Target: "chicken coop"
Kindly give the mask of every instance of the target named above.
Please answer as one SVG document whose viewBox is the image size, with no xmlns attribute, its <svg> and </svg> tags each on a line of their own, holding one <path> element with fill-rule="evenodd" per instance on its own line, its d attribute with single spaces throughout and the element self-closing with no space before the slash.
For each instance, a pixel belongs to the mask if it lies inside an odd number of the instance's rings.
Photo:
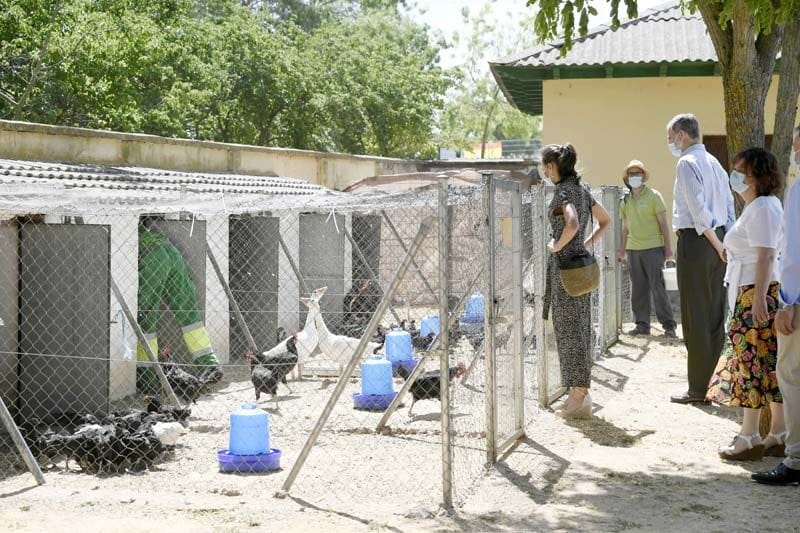
<svg viewBox="0 0 800 533">
<path fill-rule="evenodd" d="M 548 189 L 529 176 L 503 172 L 414 177 L 337 192 L 293 179 L 3 160 L 0 167 L 0 395 L 38 462 L 47 470 L 64 468 L 63 458 L 85 453 L 79 449 L 54 450 L 41 445 L 39 437 L 80 432 L 77 420 L 97 427 L 114 426 L 114 417 L 146 407 L 155 395 L 173 407 L 190 410 L 189 430 L 147 479 L 184 486 L 221 484 L 216 452 L 229 447 L 230 413 L 253 401 L 270 415 L 269 444 L 281 452 L 281 471 L 247 479 L 261 491 L 297 494 L 316 503 L 346 509 L 350 502 L 368 500 L 388 507 L 433 501 L 462 502 L 480 484 L 486 463 L 493 463 L 529 432 L 538 411 L 558 396 L 561 386 L 551 326 L 541 318 L 549 227 L 546 215 Z M 608 261 L 595 315 L 598 346 L 614 342 L 621 305 L 609 305 L 617 288 L 616 262 Z M 22 466 L 10 434 L 3 434 L 0 472 L 10 476 Z M 617 189 L 603 189 L 600 200 L 612 211 L 617 201 Z M 614 256 L 614 232 L 595 253 Z"/>
</svg>

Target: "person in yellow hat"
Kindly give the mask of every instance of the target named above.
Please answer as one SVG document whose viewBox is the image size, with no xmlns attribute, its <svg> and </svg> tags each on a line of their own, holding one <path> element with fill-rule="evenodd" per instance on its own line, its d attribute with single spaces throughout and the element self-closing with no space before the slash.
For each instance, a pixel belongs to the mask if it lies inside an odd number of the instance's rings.
<svg viewBox="0 0 800 533">
<path fill-rule="evenodd" d="M 622 237 L 618 260 L 628 265 L 632 287 L 631 302 L 636 324 L 635 328 L 627 333 L 634 335 L 650 335 L 651 299 L 655 305 L 656 316 L 663 327 L 665 337 L 676 338 L 676 325 L 671 304 L 665 286 L 662 270 L 666 261 L 674 261 L 670 240 L 670 232 L 667 224 L 665 203 L 661 194 L 645 184 L 649 178 L 649 171 L 641 161 L 633 160 L 628 164 L 623 174 L 623 181 L 630 191 L 623 199 L 620 210 L 620 215 L 622 222 Z"/>
</svg>

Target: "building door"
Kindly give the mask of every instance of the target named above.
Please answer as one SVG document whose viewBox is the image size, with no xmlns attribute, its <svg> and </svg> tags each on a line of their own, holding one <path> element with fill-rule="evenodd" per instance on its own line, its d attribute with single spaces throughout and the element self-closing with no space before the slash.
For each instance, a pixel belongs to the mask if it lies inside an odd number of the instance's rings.
<svg viewBox="0 0 800 533">
<path fill-rule="evenodd" d="M 731 172 L 731 168 L 728 156 L 727 143 L 727 137 L 723 135 L 707 135 L 702 138 L 707 151 L 716 157 L 727 172 Z M 767 135 L 765 139 L 767 149 L 770 149 L 773 135 Z"/>
<path fill-rule="evenodd" d="M 23 420 L 59 412 L 94 413 L 108 413 L 109 368 L 110 264 L 110 232 L 108 226 L 51 224 L 40 222 L 27 222 L 19 228 L 18 268 L 19 278 L 19 327 L 18 331 L 19 379 L 18 406 Z"/>
</svg>

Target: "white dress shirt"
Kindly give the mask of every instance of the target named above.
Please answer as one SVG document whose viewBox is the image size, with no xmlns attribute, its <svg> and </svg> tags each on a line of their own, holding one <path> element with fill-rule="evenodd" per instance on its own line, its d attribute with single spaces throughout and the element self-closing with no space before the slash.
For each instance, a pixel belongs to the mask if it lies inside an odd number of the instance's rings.
<svg viewBox="0 0 800 533">
<path fill-rule="evenodd" d="M 784 206 L 783 229 L 784 236 L 779 265 L 779 280 L 781 284 L 781 299 L 784 304 L 793 305 L 800 304 L 800 179 L 790 189 L 785 198 Z"/>
<path fill-rule="evenodd" d="M 704 145 L 696 144 L 686 149 L 677 163 L 673 200 L 673 230 L 694 228 L 700 236 L 708 229 L 714 229 L 723 225 L 727 231 L 733 225 L 735 218 L 733 196 L 730 188 L 728 175 L 715 157 L 707 152 Z"/>
</svg>

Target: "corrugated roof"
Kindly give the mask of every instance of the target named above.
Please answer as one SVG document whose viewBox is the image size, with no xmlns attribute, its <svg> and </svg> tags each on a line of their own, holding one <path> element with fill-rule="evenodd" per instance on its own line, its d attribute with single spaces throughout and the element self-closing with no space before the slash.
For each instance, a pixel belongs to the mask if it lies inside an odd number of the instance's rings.
<svg viewBox="0 0 800 533">
<path fill-rule="evenodd" d="M 548 43 L 522 53 L 490 62 L 490 66 L 495 79 L 509 102 L 520 110 L 533 115 L 543 115 L 543 81 L 557 79 L 591 79 L 606 78 L 712 76 L 719 74 L 717 57 L 710 37 L 700 13 L 685 13 L 675 1 L 647 11 L 636 18 L 621 23 L 617 30 L 607 26 L 596 27 L 586 35 L 575 39 L 572 48 L 565 56 L 561 56 L 563 41 Z"/>
<path fill-rule="evenodd" d="M 703 20 L 699 13 L 692 14 L 684 13 L 679 5 L 672 3 L 650 10 L 638 18 L 623 22 L 615 31 L 609 26 L 601 26 L 574 40 L 572 49 L 562 58 L 560 54 L 563 41 L 543 45 L 518 55 L 492 62 L 493 65 L 524 67 L 585 66 L 626 64 L 692 62 L 717 62 L 717 57 Z"/>
<path fill-rule="evenodd" d="M 83 164 L 65 164 L 30 161 L 0 159 L 0 184 L 49 184 L 69 188 L 97 188 L 113 190 L 240 194 L 253 194 L 274 196 L 279 195 L 301 196 L 315 194 L 324 189 L 320 186 L 296 179 L 275 177 L 228 174 L 181 172 L 138 167 L 114 167 Z"/>
</svg>

